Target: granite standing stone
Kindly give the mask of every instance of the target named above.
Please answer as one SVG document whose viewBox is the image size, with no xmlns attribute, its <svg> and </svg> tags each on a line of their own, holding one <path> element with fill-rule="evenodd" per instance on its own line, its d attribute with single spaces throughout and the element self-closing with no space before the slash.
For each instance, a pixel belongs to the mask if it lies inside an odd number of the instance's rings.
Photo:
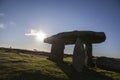
<svg viewBox="0 0 120 80">
<path fill-rule="evenodd" d="M 74 67 L 76 71 L 81 72 L 84 66 L 85 62 L 85 57 L 84 46 L 82 42 L 78 37 L 75 44 L 75 46 L 73 54 L 73 67 Z"/>
<path fill-rule="evenodd" d="M 85 53 L 87 57 L 86 64 L 86 66 L 93 67 L 94 65 L 93 66 L 92 55 L 92 44 L 86 44 L 85 47 Z"/>
<path fill-rule="evenodd" d="M 58 40 L 57 38 L 56 43 L 52 44 L 51 53 L 50 59 L 61 62 L 63 61 L 64 51 L 64 44 L 62 40 Z"/>
</svg>

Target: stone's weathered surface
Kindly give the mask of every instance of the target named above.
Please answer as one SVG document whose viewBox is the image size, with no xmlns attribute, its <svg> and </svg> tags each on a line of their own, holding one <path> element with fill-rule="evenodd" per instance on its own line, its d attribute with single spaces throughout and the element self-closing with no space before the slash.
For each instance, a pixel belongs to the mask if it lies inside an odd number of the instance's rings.
<svg viewBox="0 0 120 80">
<path fill-rule="evenodd" d="M 45 43 L 49 43 L 52 44 L 56 42 L 56 39 L 63 39 L 64 43 L 67 44 L 75 44 L 77 38 L 80 38 L 83 42 L 84 43 L 99 43 L 105 41 L 106 37 L 104 33 L 105 32 L 101 32 L 87 31 L 73 31 L 71 32 L 65 32 L 54 35 L 45 39 L 44 41 Z"/>
<path fill-rule="evenodd" d="M 97 68 L 98 67 L 102 69 L 109 70 L 113 71 L 120 72 L 120 61 L 116 59 L 112 58 L 102 57 L 98 57 L 96 61 Z"/>
<path fill-rule="evenodd" d="M 56 43 L 52 44 L 51 53 L 50 59 L 57 61 L 63 62 L 61 61 L 63 61 L 64 51 L 64 44 L 62 40 L 60 40 L 56 39 Z"/>
<path fill-rule="evenodd" d="M 86 65 L 90 67 L 94 67 L 92 59 L 92 44 L 85 44 L 85 53 L 87 58 L 86 59 Z"/>
<path fill-rule="evenodd" d="M 82 71 L 83 68 L 85 63 L 85 57 L 84 46 L 81 40 L 78 38 L 76 41 L 74 50 L 73 55 L 73 66 L 75 69 L 75 70 L 79 72 Z"/>
</svg>

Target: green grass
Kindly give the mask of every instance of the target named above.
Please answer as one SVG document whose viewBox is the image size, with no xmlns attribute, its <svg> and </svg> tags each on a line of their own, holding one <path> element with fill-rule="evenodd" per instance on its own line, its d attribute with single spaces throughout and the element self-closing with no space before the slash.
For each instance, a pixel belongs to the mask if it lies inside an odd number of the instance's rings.
<svg viewBox="0 0 120 80">
<path fill-rule="evenodd" d="M 0 80 L 120 80 L 120 73 L 113 72 L 99 69 L 89 69 L 85 68 L 82 72 L 79 73 L 74 70 L 71 65 L 72 60 L 71 57 L 68 57 L 64 58 L 64 63 L 56 63 L 47 59 L 48 58 L 47 56 L 32 54 L 28 54 L 27 51 L 25 55 L 25 52 L 23 53 L 15 51 L 8 51 L 0 50 Z"/>
</svg>

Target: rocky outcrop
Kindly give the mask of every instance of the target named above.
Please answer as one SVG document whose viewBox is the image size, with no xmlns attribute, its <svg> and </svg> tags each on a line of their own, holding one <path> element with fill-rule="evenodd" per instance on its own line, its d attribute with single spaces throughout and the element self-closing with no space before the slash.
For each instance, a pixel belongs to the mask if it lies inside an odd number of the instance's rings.
<svg viewBox="0 0 120 80">
<path fill-rule="evenodd" d="M 96 66 L 99 68 L 112 71 L 120 72 L 120 61 L 116 60 L 118 59 L 104 57 L 98 57 L 96 60 Z"/>
</svg>

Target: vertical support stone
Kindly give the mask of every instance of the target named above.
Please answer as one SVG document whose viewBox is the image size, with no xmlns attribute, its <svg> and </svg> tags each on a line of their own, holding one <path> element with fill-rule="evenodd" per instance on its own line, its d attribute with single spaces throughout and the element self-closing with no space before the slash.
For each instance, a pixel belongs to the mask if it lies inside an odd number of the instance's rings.
<svg viewBox="0 0 120 80">
<path fill-rule="evenodd" d="M 91 67 L 95 66 L 93 65 L 92 56 L 92 44 L 86 44 L 85 47 L 85 53 L 87 56 L 87 64 L 86 65 L 90 67 Z"/>
<path fill-rule="evenodd" d="M 62 62 L 63 61 L 64 53 L 64 46 L 65 48 L 64 43 L 62 40 L 56 40 L 54 44 L 52 44 L 51 53 L 50 59 L 53 59 L 51 60 Z"/>
<path fill-rule="evenodd" d="M 73 67 L 74 67 L 76 71 L 81 72 L 85 64 L 85 55 L 84 46 L 82 42 L 79 38 L 77 38 L 74 49 L 73 56 Z"/>
</svg>

